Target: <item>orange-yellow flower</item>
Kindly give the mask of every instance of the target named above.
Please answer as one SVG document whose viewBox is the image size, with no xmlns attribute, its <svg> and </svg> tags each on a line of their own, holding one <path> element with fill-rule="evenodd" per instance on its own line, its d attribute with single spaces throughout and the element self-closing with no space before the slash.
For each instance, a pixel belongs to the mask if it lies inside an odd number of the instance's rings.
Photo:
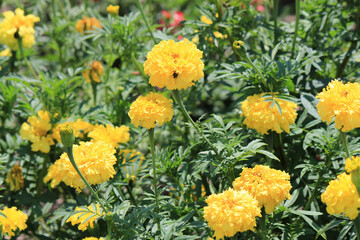
<svg viewBox="0 0 360 240">
<path fill-rule="evenodd" d="M 77 21 L 75 28 L 77 32 L 79 32 L 83 34 L 87 31 L 94 30 L 97 28 L 102 28 L 101 22 L 97 19 L 95 17 L 91 17 L 91 18 L 85 16 L 83 19 Z"/>
<path fill-rule="evenodd" d="M 109 5 L 107 8 L 107 12 L 112 15 L 118 15 L 119 13 L 120 6 L 118 5 L 112 6 L 114 5 Z"/>
<path fill-rule="evenodd" d="M 76 137 L 84 138 L 85 135 L 89 133 L 88 132 L 94 129 L 94 126 L 90 123 L 84 121 L 80 119 L 78 119 L 74 122 L 71 121 L 67 122 L 66 121 L 66 124 L 70 124 L 74 127 L 73 128 L 74 137 L 78 138 Z M 61 140 L 59 128 L 65 123 L 63 123 L 56 125 L 56 126 L 53 130 L 52 136 L 57 142 L 61 142 Z"/>
<path fill-rule="evenodd" d="M 14 164 L 11 169 L 8 173 L 6 178 L 6 182 L 10 185 L 10 190 L 13 191 L 17 191 L 24 187 L 24 179 L 22 173 L 22 168 L 18 164 Z"/>
<path fill-rule="evenodd" d="M 78 229 L 84 231 L 89 228 L 93 228 L 94 227 L 94 223 L 97 219 L 105 214 L 101 209 L 99 204 L 92 204 L 86 207 L 82 206 L 83 207 L 76 207 L 74 213 L 76 213 L 69 218 L 68 218 L 66 222 L 71 222 L 72 226 L 73 225 L 79 224 Z"/>
<path fill-rule="evenodd" d="M 27 228 L 26 221 L 28 217 L 27 215 L 19 210 L 18 211 L 16 207 L 10 207 L 12 208 L 5 207 L 4 210 L 0 210 L 0 212 L 4 214 L 6 218 L 0 215 L 0 226 L 2 226 L 2 234 L 6 234 L 10 237 L 11 237 L 15 235 L 14 231 L 18 230 L 16 229 L 23 230 Z"/>
<path fill-rule="evenodd" d="M 130 134 L 129 133 L 129 127 L 122 125 L 124 126 L 118 127 L 116 126 L 114 127 L 108 124 L 105 125 L 107 126 L 101 125 L 96 125 L 93 130 L 88 133 L 88 137 L 92 138 L 95 141 L 103 141 L 107 143 L 112 145 L 115 149 L 118 147 L 120 143 L 125 143 L 129 141 Z"/>
<path fill-rule="evenodd" d="M 202 20 L 200 21 L 206 24 L 210 25 L 214 22 L 208 18 L 204 15 L 202 15 L 200 20 Z"/>
<path fill-rule="evenodd" d="M 86 81 L 90 83 L 91 82 L 95 82 L 99 83 L 101 81 L 99 77 L 103 75 L 103 71 L 104 69 L 102 65 L 99 61 L 94 61 L 90 64 L 88 64 L 88 69 L 84 70 L 83 74 L 82 74 Z"/>
</svg>

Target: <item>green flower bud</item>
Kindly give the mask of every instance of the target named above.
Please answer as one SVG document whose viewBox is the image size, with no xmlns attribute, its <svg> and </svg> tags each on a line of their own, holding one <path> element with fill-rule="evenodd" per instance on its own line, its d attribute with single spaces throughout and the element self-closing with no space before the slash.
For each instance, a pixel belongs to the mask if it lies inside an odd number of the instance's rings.
<svg viewBox="0 0 360 240">
<path fill-rule="evenodd" d="M 233 48 L 236 54 L 243 58 L 247 59 L 246 49 L 245 47 L 245 43 L 243 41 L 237 40 L 239 41 L 234 41 L 233 44 Z"/>
<path fill-rule="evenodd" d="M 65 124 L 61 124 L 59 128 L 60 130 L 61 139 L 62 143 L 65 147 L 72 147 L 73 145 L 75 140 L 73 132 L 73 126 L 69 123 L 63 123 Z"/>
</svg>

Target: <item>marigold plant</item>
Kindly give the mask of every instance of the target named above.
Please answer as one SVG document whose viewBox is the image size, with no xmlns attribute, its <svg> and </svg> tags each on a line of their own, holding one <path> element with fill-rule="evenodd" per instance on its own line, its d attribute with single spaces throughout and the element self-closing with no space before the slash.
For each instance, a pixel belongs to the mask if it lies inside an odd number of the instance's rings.
<svg viewBox="0 0 360 240">
<path fill-rule="evenodd" d="M 58 124 L 52 131 L 52 136 L 56 141 L 61 143 L 60 130 L 59 132 L 60 127 L 64 124 L 70 124 L 73 126 L 74 136 L 77 137 L 84 138 L 88 133 L 89 132 L 94 129 L 94 125 L 91 125 L 93 124 L 87 122 L 80 119 L 77 119 L 75 122 L 71 121 L 64 123 Z"/>
<path fill-rule="evenodd" d="M 101 22 L 97 19 L 94 17 L 88 17 L 86 16 L 82 19 L 77 21 L 75 27 L 76 31 L 81 33 L 83 34 L 87 31 L 94 30 L 97 28 L 102 28 Z"/>
<path fill-rule="evenodd" d="M 101 209 L 99 204 L 93 205 L 92 203 L 91 205 L 84 207 L 76 207 L 74 213 L 76 213 L 69 218 L 68 218 L 66 222 L 71 222 L 71 224 L 75 226 L 77 224 L 79 224 L 78 229 L 82 231 L 86 231 L 89 227 L 92 228 L 94 227 L 94 223 L 97 219 L 105 214 Z M 95 205 L 95 210 L 94 208 Z"/>
<path fill-rule="evenodd" d="M 26 214 L 19 210 L 18 211 L 16 207 L 10 207 L 12 208 L 5 207 L 4 209 L 0 211 L 2 213 L 7 217 L 5 218 L 0 215 L 0 226 L 2 226 L 2 234 L 6 234 L 10 237 L 14 236 L 16 234 L 14 233 L 17 229 L 22 230 L 23 230 L 27 228 L 26 222 L 28 218 Z"/>
<path fill-rule="evenodd" d="M 95 141 L 103 141 L 107 143 L 112 145 L 116 149 L 119 145 L 119 143 L 125 143 L 129 141 L 130 136 L 129 131 L 129 127 L 122 125 L 124 126 L 118 127 L 116 126 L 114 127 L 108 124 L 105 125 L 107 126 L 101 125 L 96 125 L 93 130 L 88 133 L 88 137 L 92 138 Z"/>
<path fill-rule="evenodd" d="M 104 69 L 101 63 L 101 62 L 95 60 L 95 61 L 92 62 L 88 64 L 88 69 L 85 70 L 82 74 L 86 81 L 90 83 L 93 82 L 99 83 L 101 81 L 100 78 L 103 75 L 103 71 Z"/>
</svg>

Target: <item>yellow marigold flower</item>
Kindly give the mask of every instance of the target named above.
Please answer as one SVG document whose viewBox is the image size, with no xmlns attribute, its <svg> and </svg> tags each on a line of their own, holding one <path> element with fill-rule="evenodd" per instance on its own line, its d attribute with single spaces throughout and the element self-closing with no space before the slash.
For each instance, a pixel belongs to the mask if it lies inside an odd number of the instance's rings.
<svg viewBox="0 0 360 240">
<path fill-rule="evenodd" d="M 0 43 L 6 45 L 13 50 L 17 50 L 19 46 L 18 45 L 18 38 L 21 38 L 23 47 L 26 48 L 30 48 L 35 42 L 35 36 L 34 23 L 40 21 L 40 18 L 33 15 L 32 14 L 24 16 L 24 11 L 18 8 L 14 11 L 16 12 L 8 11 L 4 12 L 3 14 L 5 18 L 0 24 Z"/>
<path fill-rule="evenodd" d="M 50 146 L 55 144 L 54 143 L 52 136 L 49 132 L 53 126 L 50 122 L 50 117 L 48 112 L 40 110 L 37 114 L 39 116 L 30 116 L 27 121 L 29 123 L 23 123 L 20 130 L 20 134 L 23 139 L 28 140 L 32 143 L 31 147 L 33 152 L 40 151 L 46 153 L 50 152 Z"/>
<path fill-rule="evenodd" d="M 75 28 L 77 32 L 79 32 L 83 34 L 87 31 L 91 30 L 95 30 L 97 28 L 102 28 L 101 22 L 97 19 L 94 17 L 89 18 L 89 17 L 86 16 L 82 19 L 77 21 Z"/>
<path fill-rule="evenodd" d="M 13 191 L 17 191 L 24 187 L 24 179 L 22 173 L 22 168 L 18 164 L 14 164 L 11 169 L 8 173 L 6 178 L 6 182 L 10 185 L 10 190 Z"/>
<path fill-rule="evenodd" d="M 97 219 L 105 214 L 101 209 L 99 204 L 93 205 L 95 204 L 92 204 L 86 207 L 76 207 L 74 213 L 76 213 L 69 218 L 68 218 L 66 222 L 70 222 L 73 226 L 77 224 L 79 224 L 78 229 L 84 231 L 89 227 L 92 228 L 94 227 L 94 223 Z M 95 210 L 94 208 L 95 205 Z"/>
<path fill-rule="evenodd" d="M 102 141 L 97 142 L 80 142 L 80 145 L 74 145 L 73 148 L 74 159 L 80 171 L 84 176 L 87 181 L 91 184 L 100 184 L 115 176 L 115 170 L 113 166 L 116 163 L 115 150 L 112 146 Z M 81 179 L 72 165 L 68 157 L 67 153 L 63 153 L 55 163 L 49 167 L 48 172 L 44 179 L 44 183 L 51 181 L 51 187 L 53 188 L 59 184 L 62 180 L 67 185 L 76 188 L 77 191 L 81 191 L 85 184 Z"/>
<path fill-rule="evenodd" d="M 343 173 L 339 175 L 338 174 L 337 179 L 330 181 L 328 186 L 325 191 L 321 196 L 322 202 L 326 203 L 327 207 L 327 212 L 332 215 L 335 214 L 339 214 L 343 213 L 352 220 L 356 218 L 359 212 L 358 208 L 360 208 L 360 198 L 355 186 L 351 180 L 351 176 L 345 173 Z"/>
<path fill-rule="evenodd" d="M 315 97 L 319 99 L 319 102 L 317 108 L 322 121 L 329 123 L 335 118 L 335 127 L 343 131 L 343 132 L 351 130 L 360 127 L 360 83 L 349 83 L 345 84 L 337 80 L 332 80 L 329 84 L 324 90 Z"/>
<path fill-rule="evenodd" d="M 270 167 L 261 165 L 257 165 L 253 168 L 244 168 L 240 176 L 233 181 L 233 186 L 235 190 L 244 190 L 250 193 L 258 202 L 260 208 L 264 207 L 267 214 L 271 214 L 274 210 L 283 200 L 292 198 L 289 192 L 291 188 L 290 180 L 290 176 L 285 172 L 279 170 L 271 169 Z"/>
<path fill-rule="evenodd" d="M 218 239 L 234 236 L 238 232 L 243 232 L 249 230 L 254 231 L 254 227 L 256 226 L 256 216 L 261 217 L 261 212 L 257 201 L 247 192 L 243 190 L 239 191 L 236 191 L 230 188 L 222 193 L 210 195 L 206 200 L 208 206 L 204 207 L 204 218 L 208 223 L 209 226 L 215 231 L 214 236 Z"/>
<path fill-rule="evenodd" d="M 131 104 L 129 113 L 128 114 L 131 120 L 131 123 L 137 127 L 140 125 L 148 129 L 154 128 L 156 126 L 156 122 L 160 127 L 166 122 L 171 120 L 173 116 L 174 112 L 172 106 L 172 100 L 166 98 L 163 94 L 155 93 L 151 92 L 151 93 L 145 96 L 140 96 Z"/>
<path fill-rule="evenodd" d="M 4 214 L 6 218 L 0 215 L 0 226 L 2 226 L 2 234 L 6 234 L 10 237 L 11 237 L 15 235 L 14 230 L 15 232 L 18 228 L 20 231 L 27 228 L 26 221 L 28 217 L 27 215 L 19 210 L 18 211 L 16 207 L 12 207 L 10 208 L 5 207 L 4 210 L 0 210 L 0 212 Z"/>
<path fill-rule="evenodd" d="M 85 237 L 87 238 L 83 238 L 82 240 L 102 240 L 103 238 L 89 237 Z"/>
<path fill-rule="evenodd" d="M 119 152 L 119 156 L 123 159 L 122 164 L 123 164 L 127 163 L 132 165 L 128 166 L 124 166 L 123 168 L 126 174 L 126 178 L 130 178 L 133 180 L 135 179 L 138 172 L 140 171 L 141 167 L 142 164 L 145 159 L 145 157 L 139 152 L 134 149 L 121 149 Z"/>
<path fill-rule="evenodd" d="M 202 20 L 200 21 L 206 24 L 210 25 L 214 22 L 213 21 L 209 19 L 204 15 L 202 15 L 200 20 Z"/>
<path fill-rule="evenodd" d="M 130 134 L 129 133 L 129 127 L 122 125 L 124 126 L 118 127 L 114 127 L 108 124 L 105 125 L 107 126 L 100 125 L 96 125 L 94 129 L 88 133 L 88 137 L 92 138 L 95 141 L 103 141 L 107 143 L 112 145 L 116 149 L 119 145 L 119 143 L 125 143 L 129 141 Z"/>
<path fill-rule="evenodd" d="M 94 126 L 91 124 L 80 119 L 78 119 L 74 122 L 72 121 L 66 122 L 67 124 L 71 124 L 73 126 L 74 134 L 75 138 L 79 137 L 82 138 L 89 132 L 94 129 Z M 59 128 L 60 130 L 61 125 L 62 125 L 66 123 L 61 123 L 62 124 L 58 124 L 53 130 L 52 136 L 56 141 L 61 143 L 61 138 Z"/>
<path fill-rule="evenodd" d="M 102 65 L 99 61 L 94 61 L 90 64 L 88 64 L 88 66 L 89 68 L 84 71 L 82 75 L 86 80 L 86 81 L 90 83 L 91 82 L 95 82 L 99 83 L 100 81 L 100 76 L 104 75 L 103 74 L 103 71 L 104 69 Z"/>
<path fill-rule="evenodd" d="M 263 101 L 266 99 L 261 97 L 268 93 L 264 93 L 260 94 L 257 94 L 250 96 L 243 102 L 241 107 L 242 111 L 242 115 L 245 116 L 244 124 L 248 127 L 254 129 L 262 134 L 267 134 L 269 130 L 275 131 L 280 134 L 283 130 L 288 133 L 290 132 L 290 124 L 294 123 L 296 119 L 297 115 L 296 110 L 297 106 L 295 103 L 277 98 L 275 96 L 275 101 L 280 105 L 282 113 L 280 113 L 277 106 L 271 107 L 272 103 L 271 101 L 269 102 Z"/>
<path fill-rule="evenodd" d="M 12 54 L 9 48 L 6 49 L 0 52 L 0 57 L 11 57 L 12 55 Z"/>
<path fill-rule="evenodd" d="M 197 81 L 204 76 L 203 70 L 204 68 L 204 64 L 201 60 L 202 56 L 202 51 L 198 50 L 194 43 L 185 39 L 180 42 L 175 42 L 174 40 L 162 41 L 153 48 L 147 55 L 147 59 L 144 64 L 144 72 L 150 76 L 149 83 L 153 86 L 161 88 L 165 87 L 170 90 L 181 89 L 185 89 L 193 85 Z"/>
<path fill-rule="evenodd" d="M 118 5 L 112 6 L 114 5 L 109 5 L 107 8 L 107 12 L 112 15 L 117 15 L 119 14 L 119 10 L 120 6 Z"/>
</svg>

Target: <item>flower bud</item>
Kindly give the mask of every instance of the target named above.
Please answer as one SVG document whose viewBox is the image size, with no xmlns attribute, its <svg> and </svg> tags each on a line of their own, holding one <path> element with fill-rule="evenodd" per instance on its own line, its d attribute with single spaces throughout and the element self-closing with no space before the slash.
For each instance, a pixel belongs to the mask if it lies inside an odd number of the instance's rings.
<svg viewBox="0 0 360 240">
<path fill-rule="evenodd" d="M 66 147 L 72 147 L 74 143 L 75 139 L 74 137 L 73 128 L 72 124 L 68 123 L 63 123 L 65 124 L 61 124 L 60 129 L 59 127 L 61 138 L 62 144 Z"/>
<path fill-rule="evenodd" d="M 246 50 L 245 45 L 246 44 L 242 41 L 238 40 L 233 42 L 233 49 L 236 54 L 241 57 L 246 58 L 247 58 Z"/>
<path fill-rule="evenodd" d="M 349 173 L 350 173 L 352 183 L 354 184 L 356 188 L 359 195 L 360 197 L 360 157 L 358 157 L 354 156 L 354 157 L 346 159 L 345 166 L 345 170 Z"/>
</svg>

